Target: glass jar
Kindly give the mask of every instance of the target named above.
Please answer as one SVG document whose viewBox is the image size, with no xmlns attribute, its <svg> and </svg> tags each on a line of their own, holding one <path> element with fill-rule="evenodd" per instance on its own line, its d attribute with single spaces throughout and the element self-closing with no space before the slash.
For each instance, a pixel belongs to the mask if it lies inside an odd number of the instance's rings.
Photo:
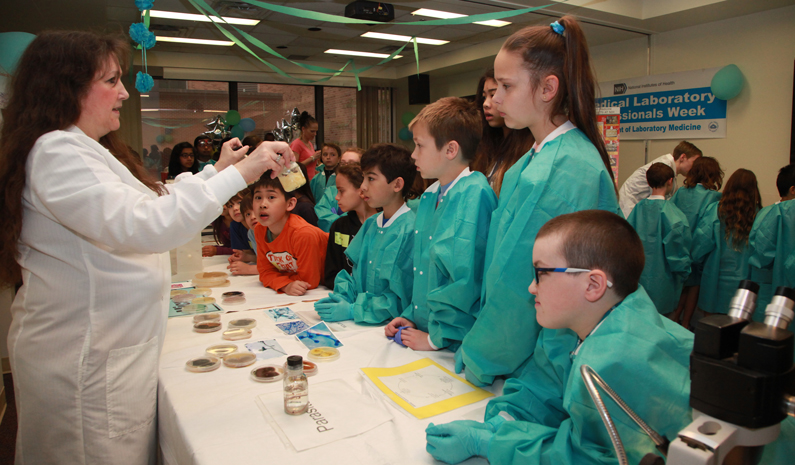
<svg viewBox="0 0 795 465">
<path fill-rule="evenodd" d="M 287 414 L 292 415 L 299 415 L 305 413 L 308 407 L 308 383 L 306 375 L 303 372 L 303 361 L 301 356 L 292 355 L 287 358 L 287 371 L 283 380 L 284 394 L 284 409 Z"/>
<path fill-rule="evenodd" d="M 293 162 L 286 166 L 279 175 L 279 179 L 285 192 L 291 192 L 306 184 L 306 179 L 303 174 L 301 168 L 297 162 Z"/>
</svg>

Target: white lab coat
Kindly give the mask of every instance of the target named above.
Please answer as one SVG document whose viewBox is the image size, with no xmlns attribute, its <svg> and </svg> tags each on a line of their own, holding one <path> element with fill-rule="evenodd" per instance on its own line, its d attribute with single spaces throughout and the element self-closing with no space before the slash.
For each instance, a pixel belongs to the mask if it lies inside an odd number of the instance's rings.
<svg viewBox="0 0 795 465">
<path fill-rule="evenodd" d="M 646 173 L 649 167 L 654 163 L 663 163 L 671 167 L 674 171 L 673 189 L 666 199 L 669 199 L 677 187 L 676 182 L 676 166 L 674 158 L 671 154 L 666 154 L 637 169 L 624 183 L 619 190 L 619 205 L 626 219 L 628 218 L 633 208 L 639 201 L 649 197 L 652 191 L 646 179 Z"/>
<path fill-rule="evenodd" d="M 53 131 L 38 138 L 26 164 L 27 176 L 22 200 L 24 212 L 19 249 L 24 284 L 14 299 L 8 343 L 19 417 L 16 464 L 153 464 L 156 450 L 157 367 L 166 323 L 171 274 L 168 251 L 188 241 L 221 213 L 223 204 L 247 184 L 234 167 L 217 174 L 213 166 L 168 187 L 171 194 L 159 197 L 136 179 L 112 154 L 74 126 L 64 131 Z"/>
</svg>

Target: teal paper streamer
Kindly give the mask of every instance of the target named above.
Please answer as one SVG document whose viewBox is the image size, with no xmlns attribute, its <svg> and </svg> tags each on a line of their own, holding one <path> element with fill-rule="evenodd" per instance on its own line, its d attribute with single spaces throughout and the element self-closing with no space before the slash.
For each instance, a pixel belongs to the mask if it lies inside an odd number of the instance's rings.
<svg viewBox="0 0 795 465">
<path fill-rule="evenodd" d="M 418 48 L 417 39 L 418 38 L 414 37 L 412 38 L 414 45 L 414 50 L 416 63 L 417 69 L 417 74 L 419 77 L 420 72 L 419 67 L 419 59 Z"/>
</svg>

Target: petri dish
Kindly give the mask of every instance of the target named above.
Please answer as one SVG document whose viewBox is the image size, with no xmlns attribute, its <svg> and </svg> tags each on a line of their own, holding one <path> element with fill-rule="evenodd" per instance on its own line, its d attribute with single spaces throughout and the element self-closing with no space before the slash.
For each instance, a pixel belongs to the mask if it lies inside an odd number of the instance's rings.
<svg viewBox="0 0 795 465">
<path fill-rule="evenodd" d="M 191 302 L 192 304 L 201 305 L 208 305 L 212 304 L 216 302 L 216 299 L 212 297 L 197 297 L 199 298 L 194 298 Z"/>
<path fill-rule="evenodd" d="M 181 289 L 170 290 L 170 296 L 172 297 L 183 294 L 187 294 L 188 292 L 187 290 Z"/>
<path fill-rule="evenodd" d="M 180 294 L 172 297 L 172 300 L 176 303 L 186 302 L 190 302 L 197 298 L 194 294 L 190 293 L 186 293 L 184 294 Z"/>
<path fill-rule="evenodd" d="M 204 356 L 192 359 L 186 362 L 186 370 L 193 372 L 206 372 L 213 371 L 219 368 L 221 364 L 221 362 L 219 358 L 212 356 Z"/>
<path fill-rule="evenodd" d="M 266 365 L 264 366 L 256 367 L 251 372 L 251 377 L 254 381 L 266 383 L 276 382 L 284 378 L 285 371 L 283 367 L 278 365 Z"/>
<path fill-rule="evenodd" d="M 230 291 L 222 293 L 222 304 L 232 305 L 245 303 L 246 301 L 244 292 L 239 291 Z"/>
<path fill-rule="evenodd" d="M 220 321 L 220 313 L 216 312 L 211 312 L 209 313 L 205 313 L 194 315 L 193 319 L 194 323 L 198 323 L 204 321 Z"/>
<path fill-rule="evenodd" d="M 231 320 L 228 324 L 228 328 L 231 329 L 237 328 L 252 329 L 257 326 L 256 320 L 252 318 L 243 318 L 239 319 Z"/>
<path fill-rule="evenodd" d="M 308 377 L 316 375 L 318 372 L 318 368 L 317 364 L 307 360 L 303 360 L 303 370 L 304 374 Z M 282 366 L 286 370 L 287 368 L 287 362 Z"/>
<path fill-rule="evenodd" d="M 222 325 L 220 321 L 210 320 L 212 321 L 204 321 L 194 324 L 194 331 L 201 333 L 208 333 L 218 331 L 221 329 Z"/>
<path fill-rule="evenodd" d="M 245 367 L 251 365 L 256 362 L 256 354 L 249 352 L 239 352 L 230 354 L 223 359 L 224 365 L 231 368 L 240 368 Z"/>
<path fill-rule="evenodd" d="M 238 346 L 233 344 L 217 344 L 206 348 L 206 355 L 223 359 L 230 354 L 234 353 L 238 351 Z"/>
<path fill-rule="evenodd" d="M 190 292 L 193 294 L 199 297 L 203 297 L 210 296 L 212 293 L 212 289 L 208 288 L 195 288 Z"/>
<path fill-rule="evenodd" d="M 181 308 L 181 312 L 186 314 L 193 313 L 205 312 L 207 309 L 207 305 L 199 304 L 190 304 L 182 307 Z"/>
<path fill-rule="evenodd" d="M 226 330 L 222 335 L 222 338 L 226 340 L 240 340 L 250 338 L 253 332 L 249 329 L 243 328 L 234 328 Z"/>
<path fill-rule="evenodd" d="M 336 360 L 340 358 L 340 354 L 339 350 L 335 348 L 323 347 L 319 347 L 309 351 L 308 356 L 309 359 L 316 362 L 328 362 Z"/>
</svg>

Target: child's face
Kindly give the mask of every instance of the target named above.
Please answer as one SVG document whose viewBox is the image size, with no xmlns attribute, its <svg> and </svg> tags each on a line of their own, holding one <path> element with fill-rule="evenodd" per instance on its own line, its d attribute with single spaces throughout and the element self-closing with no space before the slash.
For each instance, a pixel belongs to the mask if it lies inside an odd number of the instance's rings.
<svg viewBox="0 0 795 465">
<path fill-rule="evenodd" d="M 340 162 L 342 164 L 355 163 L 359 163 L 361 159 L 361 155 L 356 152 L 349 151 L 342 154 Z"/>
<path fill-rule="evenodd" d="M 362 204 L 361 189 L 357 189 L 349 180 L 346 176 L 341 175 L 337 175 L 335 179 L 336 185 L 338 191 L 335 197 L 339 207 L 344 212 L 346 212 L 354 210 Z"/>
<path fill-rule="evenodd" d="M 413 139 L 415 144 L 415 148 L 411 156 L 414 161 L 418 171 L 423 179 L 438 179 L 443 175 L 447 160 L 446 154 L 450 147 L 449 143 L 444 144 L 441 149 L 437 149 L 435 140 L 430 134 L 425 123 L 419 122 L 412 127 Z"/>
<path fill-rule="evenodd" d="M 528 289 L 535 297 L 536 319 L 542 327 L 552 329 L 577 328 L 585 302 L 584 293 L 588 283 L 588 273 L 583 273 L 539 272 L 540 283 L 534 280 Z M 554 233 L 537 239 L 533 248 L 533 263 L 535 267 L 544 268 L 564 268 L 568 266 L 566 261 L 561 252 L 563 243 L 560 234 Z"/>
<path fill-rule="evenodd" d="M 322 147 L 321 153 L 322 161 L 326 169 L 335 169 L 339 162 L 340 157 L 335 149 L 329 146 Z"/>
<path fill-rule="evenodd" d="M 373 167 L 364 173 L 364 179 L 361 188 L 363 200 L 372 208 L 381 208 L 389 204 L 394 201 L 395 197 L 401 195 L 396 185 L 400 178 L 395 178 L 390 184 L 386 178 L 380 171 L 378 167 Z"/>
<path fill-rule="evenodd" d="M 484 99 L 483 104 L 483 112 L 486 120 L 490 127 L 499 128 L 505 125 L 504 120 L 500 115 L 496 108 L 496 106 L 493 101 L 493 97 L 496 92 L 498 86 L 496 80 L 489 78 L 487 78 L 484 83 L 483 96 Z"/>
<path fill-rule="evenodd" d="M 492 101 L 496 106 L 499 115 L 503 117 L 506 126 L 513 129 L 522 129 L 530 126 L 547 117 L 541 109 L 542 105 L 541 86 L 537 89 L 533 89 L 530 71 L 523 66 L 523 59 L 519 53 L 501 50 L 495 60 L 495 77 L 498 83 L 498 87 Z"/>
<path fill-rule="evenodd" d="M 227 207 L 230 215 L 233 220 L 239 223 L 243 223 L 243 216 L 240 211 L 240 207 L 241 199 L 237 198 L 234 198 L 227 203 Z"/>
<path fill-rule="evenodd" d="M 275 188 L 263 186 L 256 189 L 253 195 L 253 206 L 257 220 L 262 226 L 269 227 L 279 223 L 284 219 L 288 211 L 291 211 L 295 204 L 295 198 L 287 200 L 282 192 Z"/>
<path fill-rule="evenodd" d="M 180 163 L 184 168 L 189 169 L 193 166 L 195 154 L 193 149 L 189 147 L 186 148 L 184 148 L 180 154 Z"/>
<path fill-rule="evenodd" d="M 201 139 L 197 144 L 195 148 L 199 155 L 203 157 L 211 157 L 213 150 L 213 146 L 212 142 L 208 139 Z"/>
<path fill-rule="evenodd" d="M 257 214 L 256 216 L 253 210 L 248 210 L 243 214 L 246 227 L 250 230 L 253 230 L 257 222 Z"/>
</svg>

